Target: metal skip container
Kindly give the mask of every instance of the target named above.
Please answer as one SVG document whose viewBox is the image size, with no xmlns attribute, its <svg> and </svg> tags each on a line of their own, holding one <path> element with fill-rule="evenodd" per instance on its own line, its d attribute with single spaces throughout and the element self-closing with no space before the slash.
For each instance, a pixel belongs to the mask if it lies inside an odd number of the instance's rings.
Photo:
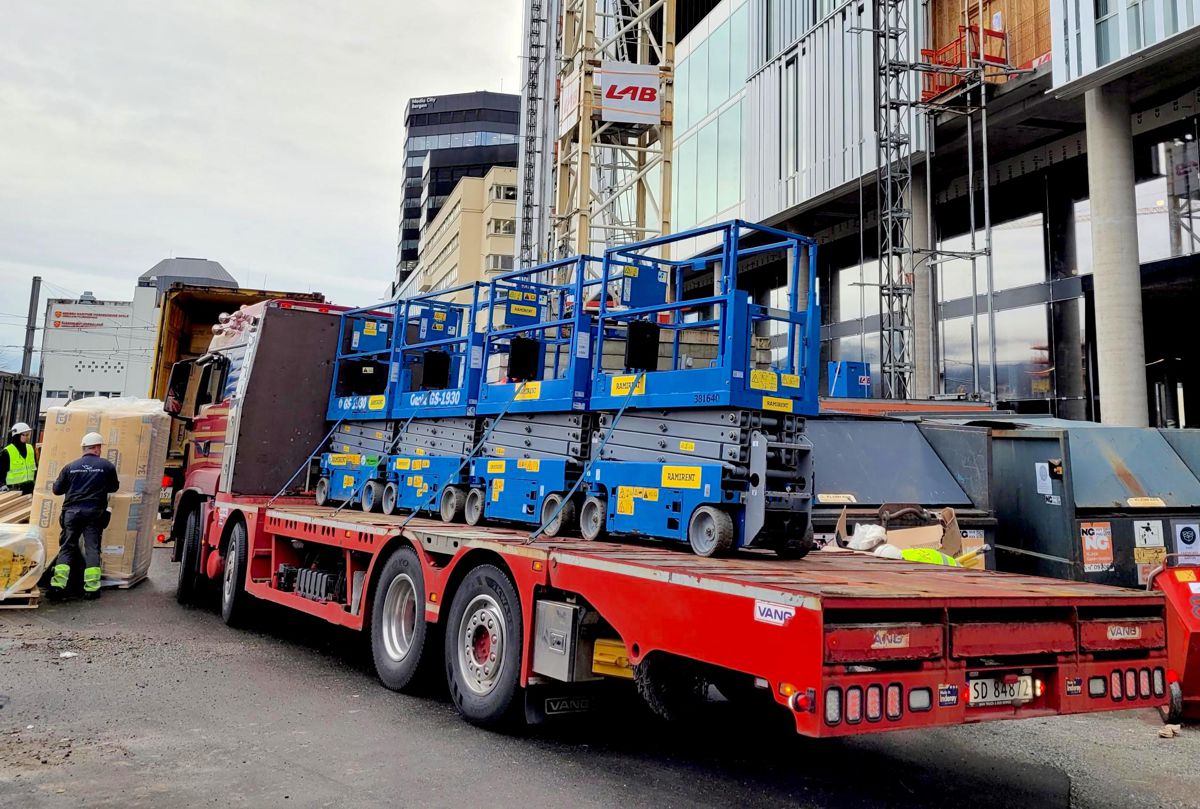
<svg viewBox="0 0 1200 809">
<path fill-rule="evenodd" d="M 1047 418 L 999 416 L 985 419 L 924 420 L 920 428 L 959 481 L 990 477 L 991 502 L 997 518 L 996 565 L 1001 570 L 1128 587 L 1144 586 L 1151 571 L 1173 554 L 1170 564 L 1200 564 L 1200 481 L 1192 469 L 1200 469 L 1200 436 L 1181 436 L 1174 441 L 1162 431 Z M 987 468 L 983 470 L 980 456 L 961 451 L 967 442 L 988 444 Z M 1173 443 L 1193 452 L 1191 469 Z"/>
</svg>

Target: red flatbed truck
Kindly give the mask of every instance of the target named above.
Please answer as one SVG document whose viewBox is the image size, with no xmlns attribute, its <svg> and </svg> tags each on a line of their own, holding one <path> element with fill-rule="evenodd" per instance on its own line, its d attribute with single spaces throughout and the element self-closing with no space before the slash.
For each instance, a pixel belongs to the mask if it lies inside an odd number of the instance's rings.
<svg viewBox="0 0 1200 809">
<path fill-rule="evenodd" d="M 658 544 L 592 542 L 564 539 L 530 542 L 525 532 L 315 506 L 291 476 L 322 443 L 325 393 L 310 377 L 326 356 L 313 348 L 336 330 L 336 319 L 302 304 L 272 302 L 249 318 L 257 343 L 244 358 L 238 397 L 199 409 L 196 431 L 225 433 L 221 471 L 208 493 L 192 489 L 175 522 L 182 595 L 193 599 L 205 578 L 219 581 L 222 616 L 234 625 L 261 599 L 370 635 L 376 670 L 385 686 L 404 691 L 422 674 L 446 677 L 455 704 L 466 719 L 485 726 L 598 706 L 618 683 L 631 681 L 653 709 L 667 716 L 683 711 L 712 683 L 730 700 L 770 698 L 792 714 L 798 734 L 822 737 L 1008 719 L 1161 706 L 1167 700 L 1164 604 L 1160 594 L 983 571 L 908 564 L 845 551 L 821 551 L 792 562 L 753 552 L 711 560 Z"/>
</svg>

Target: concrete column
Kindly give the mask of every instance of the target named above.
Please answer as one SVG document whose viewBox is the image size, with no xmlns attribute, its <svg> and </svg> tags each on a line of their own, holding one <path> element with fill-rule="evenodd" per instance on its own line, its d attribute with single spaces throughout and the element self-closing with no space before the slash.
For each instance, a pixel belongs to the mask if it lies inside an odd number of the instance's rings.
<svg viewBox="0 0 1200 809">
<path fill-rule="evenodd" d="M 826 313 L 825 322 L 832 324 L 842 321 L 842 306 L 839 274 L 836 268 L 830 267 L 825 276 L 828 280 L 822 299 L 822 305 Z M 836 340 L 831 340 L 829 346 L 829 360 L 835 362 L 841 359 L 840 343 Z"/>
<path fill-rule="evenodd" d="M 1083 298 L 1053 302 L 1050 306 L 1050 316 L 1054 392 L 1057 399 L 1056 415 L 1066 419 L 1083 420 L 1087 418 L 1086 386 L 1084 372 Z M 1048 245 L 1049 279 L 1057 280 L 1078 275 L 1075 233 L 1074 202 L 1069 193 L 1070 183 L 1051 170 L 1046 175 L 1046 232 Z"/>
<path fill-rule="evenodd" d="M 1112 83 L 1086 92 L 1085 99 L 1096 321 L 1099 393 L 1102 422 L 1131 426 L 1148 426 L 1148 418 L 1143 321 L 1134 188 L 1134 159 L 1128 96 L 1122 83 Z"/>
<path fill-rule="evenodd" d="M 935 335 L 936 325 L 932 309 L 934 298 L 933 273 L 929 263 L 929 255 L 915 252 L 913 262 L 913 335 L 912 358 L 914 365 L 912 396 L 918 399 L 929 398 L 938 392 L 938 372 L 934 356 Z M 929 242 L 929 207 L 927 197 L 926 180 L 923 166 L 916 166 L 910 187 L 910 208 L 912 212 L 912 245 L 916 251 L 928 250 L 931 246 Z"/>
</svg>

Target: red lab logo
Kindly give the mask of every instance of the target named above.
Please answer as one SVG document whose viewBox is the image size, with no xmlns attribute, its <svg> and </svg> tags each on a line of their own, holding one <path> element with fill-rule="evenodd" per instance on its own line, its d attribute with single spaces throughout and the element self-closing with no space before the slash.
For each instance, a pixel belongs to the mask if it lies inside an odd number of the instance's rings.
<svg viewBox="0 0 1200 809">
<path fill-rule="evenodd" d="M 629 101 L 648 102 L 653 102 L 657 100 L 657 88 L 632 86 L 620 87 L 616 85 L 611 85 L 606 93 L 606 97 L 613 100 L 620 100 L 624 99 Z"/>
</svg>

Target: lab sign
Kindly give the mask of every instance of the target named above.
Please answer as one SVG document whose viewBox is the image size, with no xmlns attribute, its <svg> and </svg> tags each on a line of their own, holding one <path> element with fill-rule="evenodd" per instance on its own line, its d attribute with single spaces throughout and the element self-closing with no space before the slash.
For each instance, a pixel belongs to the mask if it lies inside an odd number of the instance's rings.
<svg viewBox="0 0 1200 809">
<path fill-rule="evenodd" d="M 661 122 L 661 102 L 659 68 L 654 65 L 645 65 L 614 61 L 606 61 L 601 64 L 599 87 L 600 91 L 596 104 L 600 111 L 602 121 L 656 125 Z"/>
</svg>

